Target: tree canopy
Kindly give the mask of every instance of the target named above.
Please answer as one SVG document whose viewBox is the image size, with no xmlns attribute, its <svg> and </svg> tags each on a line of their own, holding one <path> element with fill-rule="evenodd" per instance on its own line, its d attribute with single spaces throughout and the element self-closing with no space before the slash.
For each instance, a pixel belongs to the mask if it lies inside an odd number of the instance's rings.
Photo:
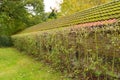
<svg viewBox="0 0 120 80">
<path fill-rule="evenodd" d="M 43 0 L 1 0 L 0 3 L 0 35 L 10 35 L 14 34 L 19 31 L 25 29 L 25 28 L 39 23 L 44 21 L 44 7 Z"/>
</svg>

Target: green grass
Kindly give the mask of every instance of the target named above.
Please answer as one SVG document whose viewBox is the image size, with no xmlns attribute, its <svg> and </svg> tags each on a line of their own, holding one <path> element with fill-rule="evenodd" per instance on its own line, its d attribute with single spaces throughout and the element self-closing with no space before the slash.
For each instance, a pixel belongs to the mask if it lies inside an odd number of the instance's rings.
<svg viewBox="0 0 120 80">
<path fill-rule="evenodd" d="M 65 79 L 60 79 L 62 78 L 60 73 L 58 72 L 53 71 L 52 69 L 47 66 L 46 66 L 39 62 L 34 60 L 26 55 L 23 55 L 25 54 L 19 52 L 13 48 L 0 48 L 0 80 L 67 80 Z"/>
</svg>

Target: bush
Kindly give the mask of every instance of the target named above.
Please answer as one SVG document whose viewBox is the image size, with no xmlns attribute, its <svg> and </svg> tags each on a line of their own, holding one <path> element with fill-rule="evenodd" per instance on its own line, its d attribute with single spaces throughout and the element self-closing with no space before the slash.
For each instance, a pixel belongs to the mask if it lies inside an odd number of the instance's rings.
<svg viewBox="0 0 120 80">
<path fill-rule="evenodd" d="M 10 36 L 3 35 L 1 36 L 0 37 L 0 47 L 7 47 L 12 46 L 12 40 Z"/>
<path fill-rule="evenodd" d="M 54 69 L 59 70 L 62 72 L 66 72 L 69 73 L 68 77 L 76 78 L 75 80 L 77 80 L 77 78 L 82 80 L 85 80 L 89 78 L 91 80 L 94 78 L 102 80 L 108 79 L 111 80 L 119 77 L 115 75 L 112 75 L 116 73 L 115 70 L 119 73 L 120 71 L 119 66 L 120 68 L 120 56 L 119 51 L 120 53 L 120 46 L 119 48 L 120 42 L 120 33 L 119 35 L 120 29 L 118 25 L 109 25 L 107 26 L 101 26 L 101 28 L 97 27 L 89 28 L 76 28 L 78 27 L 70 28 L 72 27 L 66 28 L 56 29 L 38 32 L 33 33 L 21 34 L 16 35 L 12 36 L 12 37 L 15 47 L 19 49 L 19 50 L 26 51 L 26 53 L 34 55 L 38 57 L 38 58 L 51 65 Z"/>
</svg>

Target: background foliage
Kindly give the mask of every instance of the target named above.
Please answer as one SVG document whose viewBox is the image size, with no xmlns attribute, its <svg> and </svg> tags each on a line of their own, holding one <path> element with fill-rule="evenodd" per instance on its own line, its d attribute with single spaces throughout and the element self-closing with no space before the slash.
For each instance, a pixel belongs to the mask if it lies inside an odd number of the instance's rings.
<svg viewBox="0 0 120 80">
<path fill-rule="evenodd" d="M 28 27 L 39 23 L 44 21 L 44 9 L 43 0 L 19 0 L 15 1 L 11 0 L 3 0 L 1 1 L 0 2 L 0 35 L 11 35 L 16 33 Z M 30 7 L 34 9 L 32 9 L 28 8 Z"/>
<path fill-rule="evenodd" d="M 67 16 L 61 18 L 46 22 L 47 23 L 43 23 L 35 25 L 22 31 L 21 33 L 26 33 L 39 31 L 52 29 L 57 28 L 65 27 L 70 26 L 74 26 L 78 24 L 80 24 L 80 26 L 84 26 L 82 25 L 86 24 L 85 26 L 91 27 L 92 26 L 98 25 L 102 25 L 113 22 L 116 22 L 116 19 L 120 18 L 120 1 L 114 1 L 112 2 L 95 7 L 91 8 L 90 8 L 86 10 L 79 12 L 76 13 L 71 15 Z M 97 23 L 94 23 L 95 22 Z M 91 24 L 88 24 L 89 23 Z"/>
<path fill-rule="evenodd" d="M 76 12 L 84 10 L 92 7 L 95 6 L 106 3 L 114 0 L 63 0 L 63 3 L 61 5 L 61 10 L 62 16 L 64 16 L 72 14 Z"/>
</svg>

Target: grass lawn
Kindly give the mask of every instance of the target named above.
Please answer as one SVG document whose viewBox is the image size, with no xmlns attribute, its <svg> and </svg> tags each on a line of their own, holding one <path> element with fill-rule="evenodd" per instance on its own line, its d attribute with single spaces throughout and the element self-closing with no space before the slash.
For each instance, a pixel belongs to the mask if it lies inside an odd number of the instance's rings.
<svg viewBox="0 0 120 80">
<path fill-rule="evenodd" d="M 37 61 L 36 61 L 28 56 L 20 53 L 20 52 L 13 48 L 0 48 L 0 80 L 68 80 L 66 79 L 61 79 L 61 74 L 58 72 L 53 72 L 52 69 L 47 66 L 45 66 L 41 63 Z"/>
</svg>

